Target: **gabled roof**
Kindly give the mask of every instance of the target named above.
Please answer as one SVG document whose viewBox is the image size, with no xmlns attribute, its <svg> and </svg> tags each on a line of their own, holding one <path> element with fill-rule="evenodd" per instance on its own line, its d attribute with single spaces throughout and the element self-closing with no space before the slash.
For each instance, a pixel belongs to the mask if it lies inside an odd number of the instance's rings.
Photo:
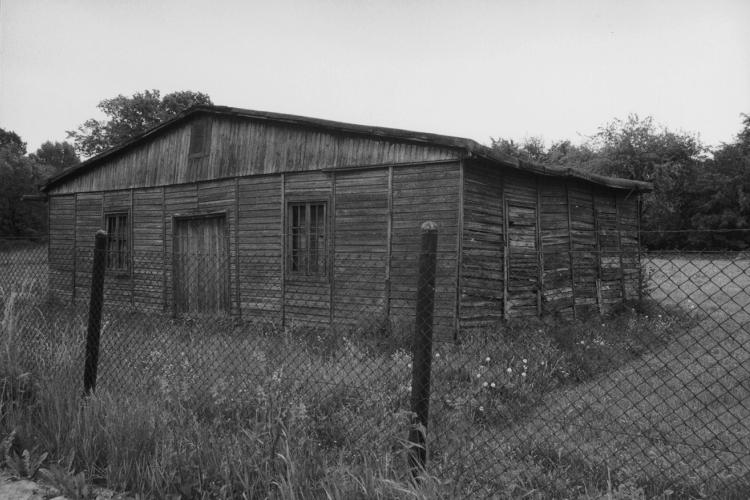
<svg viewBox="0 0 750 500">
<path fill-rule="evenodd" d="M 485 160 L 502 166 L 546 176 L 579 179 L 613 188 L 645 192 L 653 190 L 650 183 L 586 173 L 572 168 L 545 166 L 526 161 L 504 154 L 482 145 L 471 139 L 428 133 L 389 128 L 359 125 L 300 116 L 220 106 L 195 106 L 122 144 L 107 150 L 49 179 L 41 188 L 45 192 L 54 186 L 97 167 L 108 159 L 168 130 L 199 114 L 207 114 L 290 125 L 343 134 L 363 136 L 452 148 L 462 152 L 466 158 L 475 158 Z"/>
</svg>

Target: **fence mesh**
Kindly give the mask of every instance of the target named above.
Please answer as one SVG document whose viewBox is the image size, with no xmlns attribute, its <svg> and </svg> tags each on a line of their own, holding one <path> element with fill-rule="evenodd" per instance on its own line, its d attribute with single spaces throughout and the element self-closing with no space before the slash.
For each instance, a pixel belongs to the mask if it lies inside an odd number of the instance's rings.
<svg viewBox="0 0 750 500">
<path fill-rule="evenodd" d="M 548 284 L 571 269 L 548 264 L 568 260 L 585 270 L 600 267 L 596 283 L 575 282 L 539 291 L 536 277 L 503 289 L 504 294 L 485 294 L 483 324 L 455 318 L 457 275 L 437 254 L 428 418 L 426 429 L 427 473 L 441 479 L 454 496 L 524 496 L 556 498 L 612 493 L 683 498 L 747 498 L 750 487 L 750 255 L 738 252 L 640 252 L 595 254 L 588 250 L 576 258 L 575 252 L 533 254 L 530 259 L 546 263 Z M 157 404 L 191 409 L 200 421 L 220 426 L 259 418 L 258 412 L 268 400 L 284 411 L 286 425 L 299 422 L 320 448 L 346 462 L 360 460 L 364 451 L 385 457 L 413 435 L 414 334 L 420 330 L 416 308 L 417 254 L 392 255 L 392 273 L 402 273 L 413 285 L 404 288 L 384 274 L 384 254 L 336 258 L 332 270 L 308 271 L 282 281 L 278 270 L 291 264 L 272 253 L 251 258 L 225 253 L 185 255 L 134 251 L 125 259 L 107 259 L 96 392 Z M 0 251 L 0 293 L 4 355 L 24 371 L 82 388 L 93 248 L 76 250 L 18 243 Z M 636 275 L 624 276 L 623 266 L 606 265 L 626 259 L 640 262 Z"/>
</svg>

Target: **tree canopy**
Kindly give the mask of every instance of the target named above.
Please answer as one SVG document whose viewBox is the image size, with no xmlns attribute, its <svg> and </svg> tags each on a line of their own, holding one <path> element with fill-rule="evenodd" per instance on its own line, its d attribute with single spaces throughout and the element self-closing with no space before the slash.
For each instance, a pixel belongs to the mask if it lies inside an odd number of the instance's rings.
<svg viewBox="0 0 750 500">
<path fill-rule="evenodd" d="M 30 155 L 31 159 L 40 164 L 50 166 L 57 170 L 60 170 L 74 166 L 81 162 L 77 154 L 73 145 L 66 141 L 62 142 L 56 142 L 46 141 L 37 150 L 34 154 Z"/>
<path fill-rule="evenodd" d="M 539 164 L 566 166 L 604 175 L 653 182 L 654 191 L 643 196 L 642 211 L 642 240 L 646 245 L 657 248 L 725 249 L 750 249 L 750 232 L 744 231 L 750 225 L 750 116 L 742 114 L 743 127 L 734 143 L 722 145 L 712 151 L 705 147 L 695 134 L 671 131 L 656 124 L 651 117 L 642 118 L 633 114 L 624 119 L 616 119 L 599 128 L 598 132 L 577 146 L 566 140 L 555 142 L 548 148 L 540 138 L 530 137 L 519 143 L 504 139 L 493 139 L 492 148 Z"/>
<path fill-rule="evenodd" d="M 173 92 L 162 97 L 160 91 L 154 89 L 136 93 L 130 97 L 121 95 L 101 101 L 97 107 L 107 116 L 106 120 L 88 119 L 75 130 L 67 131 L 68 138 L 72 139 L 77 152 L 86 157 L 93 156 L 127 141 L 164 121 L 171 119 L 194 105 L 211 105 L 210 96 L 200 92 L 188 91 Z"/>
</svg>

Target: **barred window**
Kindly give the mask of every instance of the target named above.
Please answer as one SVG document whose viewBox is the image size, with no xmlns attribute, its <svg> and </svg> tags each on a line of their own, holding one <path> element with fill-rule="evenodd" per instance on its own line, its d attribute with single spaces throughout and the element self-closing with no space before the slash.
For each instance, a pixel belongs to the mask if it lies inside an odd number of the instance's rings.
<svg viewBox="0 0 750 500">
<path fill-rule="evenodd" d="M 128 236 L 128 217 L 127 213 L 113 213 L 111 214 L 106 214 L 107 242 L 106 252 L 107 250 L 106 266 L 108 270 L 119 271 L 127 271 L 129 267 Z"/>
<path fill-rule="evenodd" d="M 311 276 L 324 276 L 326 272 L 327 240 L 326 221 L 326 204 L 322 202 L 306 202 L 302 203 L 290 203 L 288 207 L 288 229 L 289 241 L 287 246 L 288 258 L 288 268 L 291 274 Z"/>
</svg>

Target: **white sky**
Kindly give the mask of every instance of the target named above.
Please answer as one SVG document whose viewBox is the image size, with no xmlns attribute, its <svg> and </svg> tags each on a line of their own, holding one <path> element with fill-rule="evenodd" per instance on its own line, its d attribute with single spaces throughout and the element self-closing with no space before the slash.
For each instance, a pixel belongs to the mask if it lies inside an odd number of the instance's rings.
<svg viewBox="0 0 750 500">
<path fill-rule="evenodd" d="M 530 135 L 578 141 L 612 119 L 638 113 L 677 131 L 697 132 L 707 145 L 732 141 L 740 128 L 740 112 L 750 113 L 750 0 L 423 1 L 419 0 L 236 1 L 206 0 L 0 0 L 0 127 L 19 133 L 33 152 L 44 140 L 65 140 L 66 132 L 91 117 L 102 118 L 95 106 L 103 99 L 153 88 L 163 91 L 196 90 L 209 94 L 215 104 L 461 136 L 487 143 L 491 137 L 523 138 Z"/>
</svg>

